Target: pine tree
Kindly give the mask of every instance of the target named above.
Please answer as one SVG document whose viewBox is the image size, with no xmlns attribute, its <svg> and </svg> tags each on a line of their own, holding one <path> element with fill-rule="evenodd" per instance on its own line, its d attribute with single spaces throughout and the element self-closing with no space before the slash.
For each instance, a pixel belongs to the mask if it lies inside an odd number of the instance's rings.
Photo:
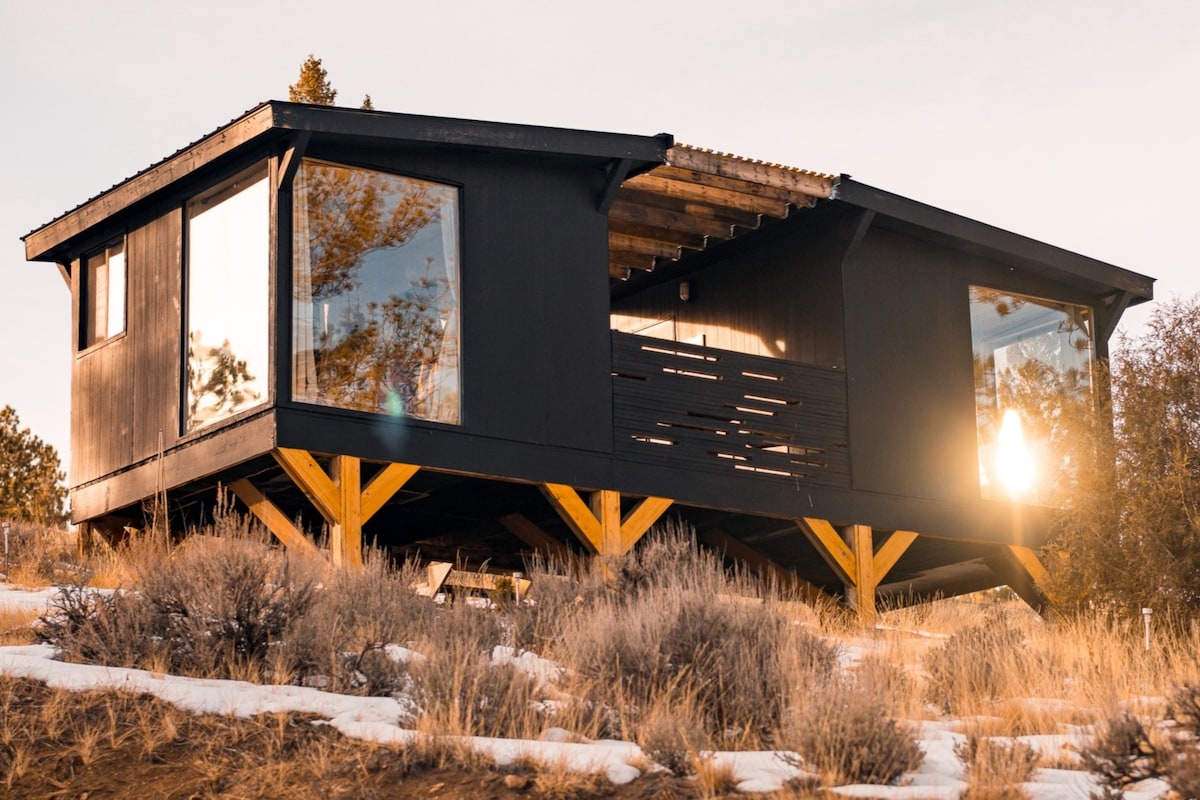
<svg viewBox="0 0 1200 800">
<path fill-rule="evenodd" d="M 331 85 L 328 79 L 327 71 L 322 67 L 322 60 L 310 53 L 302 65 L 297 83 L 289 86 L 289 101 L 294 102 L 329 106 L 334 104 L 337 92 Z"/>
<path fill-rule="evenodd" d="M 9 405 L 0 410 L 0 518 L 31 521 L 48 524 L 60 524 L 66 519 L 63 509 L 66 493 L 62 483 L 65 477 L 60 468 L 59 456 L 53 447 L 32 434 L 28 428 L 20 428 L 18 414 Z"/>
</svg>

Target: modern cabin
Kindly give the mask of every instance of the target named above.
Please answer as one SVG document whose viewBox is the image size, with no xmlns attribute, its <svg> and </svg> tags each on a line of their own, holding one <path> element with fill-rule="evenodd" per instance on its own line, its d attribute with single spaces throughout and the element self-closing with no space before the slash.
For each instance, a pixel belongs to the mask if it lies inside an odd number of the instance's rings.
<svg viewBox="0 0 1200 800">
<path fill-rule="evenodd" d="M 403 554 L 516 569 L 529 555 L 623 554 L 665 512 L 687 520 L 701 542 L 812 594 L 839 596 L 868 613 L 880 597 L 896 604 L 1008 584 L 1036 605 L 1042 567 L 1035 556 L 1085 454 L 1078 429 L 1101 405 L 1094 367 L 1125 308 L 1152 299 L 1152 279 L 837 176 L 763 163 L 677 144 L 668 134 L 636 136 L 272 102 L 265 103 L 25 236 L 27 259 L 57 264 L 73 295 L 71 514 L 87 535 L 142 525 L 147 499 L 164 496 L 174 525 L 203 521 L 226 486 L 289 547 L 313 548 L 313 536 L 325 533 L 334 563 L 358 562 L 364 540 Z"/>
</svg>

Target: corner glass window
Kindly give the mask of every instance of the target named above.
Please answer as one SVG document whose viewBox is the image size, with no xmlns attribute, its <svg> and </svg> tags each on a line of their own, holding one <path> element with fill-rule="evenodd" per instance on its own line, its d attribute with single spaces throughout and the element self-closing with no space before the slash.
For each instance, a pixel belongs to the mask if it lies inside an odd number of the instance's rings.
<svg viewBox="0 0 1200 800">
<path fill-rule="evenodd" d="M 193 430 L 262 403 L 267 399 L 270 282 L 269 267 L 270 199 L 265 167 L 258 167 L 188 202 L 186 210 L 187 274 L 187 337 L 186 390 L 187 430 Z"/>
<path fill-rule="evenodd" d="M 124 246 L 122 241 L 86 258 L 84 281 L 84 302 L 81 347 L 86 348 L 122 333 L 125 329 L 126 272 Z"/>
<path fill-rule="evenodd" d="M 293 184 L 294 232 L 293 296 L 293 399 L 341 408 L 457 424 L 460 420 L 458 188 L 408 177 L 304 159 Z"/>
<path fill-rule="evenodd" d="M 1082 452 L 1078 426 L 1088 423 L 1095 409 L 1093 373 L 1094 352 L 1092 314 L 1089 308 L 972 286 L 969 291 L 973 349 L 981 489 L 984 499 L 1005 499 L 1061 507 L 1068 505 Z"/>
</svg>

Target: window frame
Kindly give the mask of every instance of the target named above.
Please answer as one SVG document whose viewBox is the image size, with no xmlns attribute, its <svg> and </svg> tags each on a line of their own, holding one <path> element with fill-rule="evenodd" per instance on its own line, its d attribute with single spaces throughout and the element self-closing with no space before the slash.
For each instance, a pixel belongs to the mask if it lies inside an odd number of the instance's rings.
<svg viewBox="0 0 1200 800">
<path fill-rule="evenodd" d="M 307 151 L 284 189 L 291 199 L 285 218 L 289 257 L 286 264 L 281 265 L 288 277 L 286 290 L 281 292 L 281 301 L 287 310 L 280 332 L 285 365 L 287 386 L 281 385 L 278 403 L 297 408 L 319 408 L 324 413 L 353 417 L 368 416 L 397 419 L 395 415 L 385 408 L 367 409 L 322 402 L 303 395 L 297 391 L 297 266 L 301 244 L 297 241 L 299 204 L 294 196 L 304 165 L 310 165 L 375 173 L 392 178 L 416 182 L 454 190 L 454 277 L 455 315 L 457 324 L 456 347 L 457 414 L 454 420 L 405 414 L 398 416 L 405 424 L 464 429 L 466 412 L 463 394 L 465 380 L 463 352 L 463 258 L 465 239 L 465 186 L 461 181 L 361 160 Z"/>
<path fill-rule="evenodd" d="M 129 271 L 127 238 L 123 233 L 120 237 L 90 251 L 79 259 L 80 280 L 78 352 L 84 353 L 126 336 L 128 323 Z M 94 292 L 98 283 L 93 263 L 97 258 L 103 258 L 105 298 L 104 309 L 104 335 L 97 335 L 95 324 L 98 313 L 97 296 Z M 114 255 L 120 255 L 120 328 L 112 330 L 113 316 L 110 312 L 115 294 L 112 290 L 112 268 Z"/>
<path fill-rule="evenodd" d="M 180 391 L 179 420 L 180 432 L 183 437 L 202 435 L 246 415 L 260 412 L 274 401 L 273 382 L 276 376 L 274 357 L 275 254 L 276 206 L 274 183 L 275 170 L 270 159 L 257 158 L 235 170 L 223 172 L 219 180 L 207 183 L 201 189 L 184 197 L 180 205 L 182 224 L 181 270 Z M 266 207 L 261 219 L 262 238 L 267 250 L 261 269 L 266 281 L 261 287 L 261 303 L 265 306 L 266 316 L 260 333 L 266 346 L 263 374 L 253 377 L 260 396 L 255 401 L 200 421 L 193 421 L 191 414 L 190 360 L 189 355 L 193 321 L 193 243 L 195 236 L 192 227 L 192 220 L 259 184 L 263 183 L 266 194 Z M 208 207 L 198 212 L 192 211 L 200 203 Z"/>
</svg>

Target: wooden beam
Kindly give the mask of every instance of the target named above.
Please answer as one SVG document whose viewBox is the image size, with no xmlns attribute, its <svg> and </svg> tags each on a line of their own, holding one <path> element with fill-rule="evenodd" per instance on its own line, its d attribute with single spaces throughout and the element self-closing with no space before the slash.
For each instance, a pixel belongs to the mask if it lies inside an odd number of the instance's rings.
<svg viewBox="0 0 1200 800">
<path fill-rule="evenodd" d="M 775 217 L 785 217 L 788 212 L 787 203 L 776 199 L 668 178 L 652 173 L 635 176 L 626 182 L 626 186 L 674 198 Z"/>
<path fill-rule="evenodd" d="M 874 572 L 878 583 L 881 583 L 900 558 L 917 538 L 919 534 L 909 531 L 897 530 L 891 534 L 874 555 Z"/>
<path fill-rule="evenodd" d="M 782 591 L 792 593 L 811 605 L 820 605 L 833 602 L 834 598 L 818 587 L 800 577 L 793 572 L 782 567 L 758 551 L 719 529 L 711 529 L 699 535 L 701 543 L 721 553 L 727 558 L 745 563 L 748 567 L 763 576 L 774 580 L 780 587 Z"/>
<path fill-rule="evenodd" d="M 573 487 L 567 485 L 547 483 L 540 486 L 542 492 L 559 515 L 581 542 L 594 553 L 600 553 L 603 544 L 600 521 L 591 511 Z"/>
<path fill-rule="evenodd" d="M 454 568 L 450 562 L 431 562 L 427 567 L 427 586 L 428 596 L 433 597 L 441 590 L 446 580 Z"/>
<path fill-rule="evenodd" d="M 685 213 L 640 204 L 619 198 L 613 205 L 609 213 L 610 221 L 620 221 L 644 225 L 701 236 L 728 239 L 732 236 L 731 225 L 719 221 Z"/>
<path fill-rule="evenodd" d="M 302 491 L 325 520 L 331 525 L 336 523 L 340 501 L 339 492 L 333 481 L 320 466 L 309 452 L 305 450 L 288 448 L 277 448 L 272 451 L 272 455 L 291 479 Z"/>
<path fill-rule="evenodd" d="M 732 226 L 755 228 L 759 227 L 764 216 L 775 216 L 768 212 L 775 210 L 786 211 L 785 204 L 774 201 L 759 201 L 759 208 L 739 208 L 746 202 L 739 202 L 729 205 L 699 198 L 687 199 L 649 190 L 639 185 L 632 186 L 628 185 L 622 191 L 621 200 L 637 206 L 656 208 L 688 216 L 700 217 Z"/>
<path fill-rule="evenodd" d="M 526 544 L 533 548 L 547 558 L 565 566 L 570 564 L 574 559 L 574 554 L 566 545 L 548 534 L 544 530 L 520 513 L 513 513 L 501 517 L 497 520 L 507 530 Z"/>
<path fill-rule="evenodd" d="M 763 163 L 677 145 L 668 150 L 667 165 L 785 189 L 821 198 L 827 198 L 832 195 L 833 178 L 776 165 Z"/>
<path fill-rule="evenodd" d="M 418 466 L 400 463 L 390 463 L 379 472 L 372 479 L 362 491 L 360 505 L 363 524 L 367 521 L 394 496 L 396 492 L 406 484 L 419 470 Z"/>
<path fill-rule="evenodd" d="M 847 587 L 853 587 L 857 578 L 857 568 L 855 562 L 855 555 L 838 534 L 831 524 L 825 520 L 813 518 L 804 518 L 796 520 L 800 529 Z"/>
<path fill-rule="evenodd" d="M 865 624 L 873 624 L 876 613 L 876 590 L 879 580 L 875 567 L 873 537 L 871 526 L 855 524 L 849 527 L 847 534 L 854 555 L 855 579 L 853 587 L 847 586 L 847 598 L 858 613 L 861 621 Z"/>
<path fill-rule="evenodd" d="M 332 461 L 332 479 L 338 491 L 338 507 L 336 517 L 330 526 L 330 551 L 334 567 L 362 568 L 363 564 L 362 553 L 361 471 L 361 462 L 359 458 L 345 455 L 335 455 Z"/>
<path fill-rule="evenodd" d="M 600 545 L 597 549 L 599 554 L 603 556 L 621 556 L 628 550 L 622 549 L 621 524 L 620 493 L 610 490 L 601 490 L 590 494 L 590 506 L 591 512 L 598 521 L 600 529 Z"/>
<path fill-rule="evenodd" d="M 609 245 L 610 251 L 625 252 L 633 252 L 676 260 L 680 258 L 680 247 L 677 245 L 665 243 L 656 240 L 619 233 L 609 233 Z"/>
<path fill-rule="evenodd" d="M 628 552 L 673 503 L 671 499 L 656 497 L 647 497 L 637 503 L 633 509 L 621 520 L 619 533 L 621 554 Z M 618 498 L 618 514 L 619 512 L 619 496 Z"/>
<path fill-rule="evenodd" d="M 609 249 L 610 275 L 614 277 L 623 277 L 612 273 L 619 272 L 625 273 L 625 278 L 631 269 L 636 269 L 646 272 L 652 272 L 656 266 L 655 255 L 648 253 L 620 250 L 614 250 Z"/>
<path fill-rule="evenodd" d="M 814 204 L 818 196 L 791 189 L 726 177 L 710 173 L 670 166 L 660 166 L 651 171 L 649 175 L 735 192 L 773 199 L 799 207 L 808 207 Z"/>
<path fill-rule="evenodd" d="M 1019 545 L 1007 545 L 1008 549 L 1019 564 L 1023 567 L 1035 584 L 1040 585 L 1045 585 L 1049 579 L 1049 574 L 1035 552 L 1031 548 Z"/>
<path fill-rule="evenodd" d="M 246 479 L 239 479 L 229 484 L 229 488 L 267 528 L 273 534 L 288 548 L 308 554 L 319 556 L 319 552 L 315 546 L 302 532 L 298 530 L 292 521 Z"/>
<path fill-rule="evenodd" d="M 610 216 L 609 221 L 609 230 L 610 236 L 615 233 L 651 240 L 665 245 L 699 251 L 705 248 L 705 236 L 688 232 L 684 230 L 636 222 Z"/>
</svg>

